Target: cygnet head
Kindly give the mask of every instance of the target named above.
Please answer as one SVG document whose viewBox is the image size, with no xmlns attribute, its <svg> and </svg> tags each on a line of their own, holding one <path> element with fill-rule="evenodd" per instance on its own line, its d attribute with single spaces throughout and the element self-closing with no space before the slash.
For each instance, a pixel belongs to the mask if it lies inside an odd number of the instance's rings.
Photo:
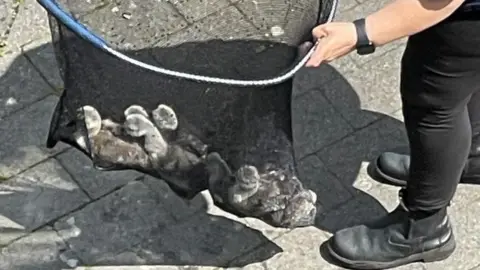
<svg viewBox="0 0 480 270">
<path fill-rule="evenodd" d="M 148 113 L 142 106 L 138 105 L 130 105 L 124 112 L 124 114 L 125 118 L 130 115 L 135 114 L 139 114 L 144 116 L 148 118 Z"/>
<path fill-rule="evenodd" d="M 131 114 L 126 117 L 126 120 L 124 124 L 125 132 L 131 136 L 136 137 L 141 137 L 146 135 L 155 131 L 155 128 L 151 121 L 148 118 L 141 114 Z"/>
<path fill-rule="evenodd" d="M 236 180 L 239 185 L 244 189 L 253 189 L 257 188 L 258 183 L 260 179 L 260 176 L 256 167 L 248 165 L 245 165 L 240 168 L 236 173 Z"/>
<path fill-rule="evenodd" d="M 154 121 L 158 128 L 165 130 L 176 130 L 178 126 L 178 119 L 174 110 L 170 107 L 164 104 L 160 104 L 156 109 L 152 111 L 152 117 Z"/>
<path fill-rule="evenodd" d="M 93 136 L 97 135 L 100 131 L 101 129 L 102 121 L 101 117 L 99 113 L 94 107 L 87 105 L 88 106 L 83 106 L 81 110 L 80 111 L 81 114 L 83 110 L 84 118 L 84 120 L 89 136 Z"/>
</svg>

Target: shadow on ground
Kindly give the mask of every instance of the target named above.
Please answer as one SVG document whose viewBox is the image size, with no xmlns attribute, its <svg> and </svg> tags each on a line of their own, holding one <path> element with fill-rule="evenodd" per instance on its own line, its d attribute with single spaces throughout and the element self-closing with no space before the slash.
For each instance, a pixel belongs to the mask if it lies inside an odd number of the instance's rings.
<svg viewBox="0 0 480 270">
<path fill-rule="evenodd" d="M 60 269 L 66 265 L 195 265 L 199 266 L 236 267 L 266 260 L 283 250 L 260 232 L 238 221 L 210 213 L 211 203 L 208 196 L 200 195 L 189 201 L 176 196 L 164 182 L 133 172 L 103 172 L 92 170 L 90 160 L 76 150 L 61 145 L 52 150 L 44 147 L 48 126 L 57 98 L 50 96 L 19 112 L 6 117 L 0 126 L 0 154 L 3 180 L 0 184 L 0 236 L 6 246 L 0 256 L 0 269 Z M 341 145 L 343 140 L 357 146 L 379 136 L 365 127 L 360 137 L 344 138 L 354 131 L 342 115 L 343 111 L 353 112 L 365 118 L 378 118 L 378 113 L 361 110 L 358 96 L 341 74 L 328 64 L 319 69 L 303 69 L 293 82 L 292 116 L 294 144 L 297 157 L 297 166 L 302 182 L 318 194 L 320 211 L 316 224 L 320 229 L 330 232 L 355 224 L 385 213 L 381 204 L 371 196 L 352 187 L 363 163 L 369 161 L 383 150 L 379 148 L 367 151 L 351 150 Z M 44 74 L 50 74 L 55 66 L 34 61 L 34 57 L 50 52 L 51 43 L 28 52 L 14 61 L 0 80 L 0 85 L 10 85 L 12 78 L 25 74 L 25 69 L 31 69 L 28 59 Z M 20 92 L 22 85 L 12 83 L 13 87 L 1 94 L 3 101 L 13 97 L 20 102 L 17 109 L 27 106 L 30 101 L 22 103 L 24 93 Z M 404 126 L 398 120 L 382 115 L 382 127 L 389 134 L 400 133 Z M 331 88 L 344 98 L 342 104 L 333 104 L 322 95 L 325 87 Z M 259 247 L 264 251 L 256 256 L 249 256 L 252 261 L 242 261 L 242 265 L 229 265 L 235 259 Z M 158 53 L 151 50 L 129 52 L 138 59 L 147 59 Z M 319 141 L 322 147 L 308 151 L 296 149 Z M 213 61 L 204 55 L 204 59 L 196 62 L 197 68 L 203 60 L 206 71 Z M 248 62 L 239 55 L 242 65 L 235 67 L 236 71 L 247 68 Z M 341 176 L 329 167 L 335 165 L 345 169 Z M 190 57 L 199 51 L 182 52 L 182 57 Z M 170 79 L 158 91 L 177 82 Z M 152 82 L 140 81 L 138 76 L 135 81 L 145 83 L 145 87 L 151 87 Z M 222 73 L 219 65 L 210 75 Z M 191 97 L 186 103 L 191 104 L 199 101 Z M 120 72 L 111 76 L 129 76 Z M 180 57 L 169 50 L 172 57 Z M 252 76 L 262 77 L 250 71 Z M 31 78 L 22 78 L 26 83 Z M 69 63 L 62 63 L 68 68 Z"/>
</svg>

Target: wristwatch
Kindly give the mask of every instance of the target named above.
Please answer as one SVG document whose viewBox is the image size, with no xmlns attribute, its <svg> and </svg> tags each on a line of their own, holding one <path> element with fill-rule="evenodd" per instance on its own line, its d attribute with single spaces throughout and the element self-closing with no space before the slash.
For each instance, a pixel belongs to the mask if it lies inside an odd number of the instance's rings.
<svg viewBox="0 0 480 270">
<path fill-rule="evenodd" d="M 358 19 L 353 22 L 355 26 L 357 34 L 357 38 L 356 49 L 358 54 L 361 55 L 367 55 L 372 53 L 375 52 L 375 45 L 370 41 L 366 32 L 365 21 L 364 17 L 363 19 Z"/>
</svg>

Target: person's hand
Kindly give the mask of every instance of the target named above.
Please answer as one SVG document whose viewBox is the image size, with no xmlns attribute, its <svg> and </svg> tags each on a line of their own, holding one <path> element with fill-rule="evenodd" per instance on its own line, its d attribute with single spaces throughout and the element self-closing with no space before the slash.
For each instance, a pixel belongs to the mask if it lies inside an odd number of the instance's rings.
<svg viewBox="0 0 480 270">
<path fill-rule="evenodd" d="M 353 23 L 341 22 L 333 22 L 320 25 L 313 29 L 313 37 L 317 40 L 316 49 L 306 64 L 307 67 L 317 67 L 324 62 L 330 62 L 347 54 L 354 50 L 357 40 L 356 28 Z"/>
</svg>

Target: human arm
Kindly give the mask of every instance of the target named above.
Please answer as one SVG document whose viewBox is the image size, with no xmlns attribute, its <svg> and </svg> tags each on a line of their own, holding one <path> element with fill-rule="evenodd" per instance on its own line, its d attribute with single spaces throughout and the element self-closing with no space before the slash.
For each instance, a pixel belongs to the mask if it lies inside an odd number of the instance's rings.
<svg viewBox="0 0 480 270">
<path fill-rule="evenodd" d="M 366 17 L 366 30 L 370 39 L 377 47 L 391 42 L 395 40 L 415 34 L 433 26 L 444 20 L 452 14 L 466 0 L 397 0 L 390 3 L 378 11 Z"/>
<path fill-rule="evenodd" d="M 371 14 L 366 17 L 366 32 L 371 42 L 376 46 L 381 46 L 401 38 L 413 35 L 435 25 L 450 16 L 465 0 L 394 0 L 379 10 Z M 357 40 L 356 28 L 352 22 L 333 22 L 317 26 L 313 30 L 313 37 L 319 40 L 315 51 L 306 65 L 315 67 L 326 61 L 331 61 L 347 54 L 354 50 Z"/>
</svg>

